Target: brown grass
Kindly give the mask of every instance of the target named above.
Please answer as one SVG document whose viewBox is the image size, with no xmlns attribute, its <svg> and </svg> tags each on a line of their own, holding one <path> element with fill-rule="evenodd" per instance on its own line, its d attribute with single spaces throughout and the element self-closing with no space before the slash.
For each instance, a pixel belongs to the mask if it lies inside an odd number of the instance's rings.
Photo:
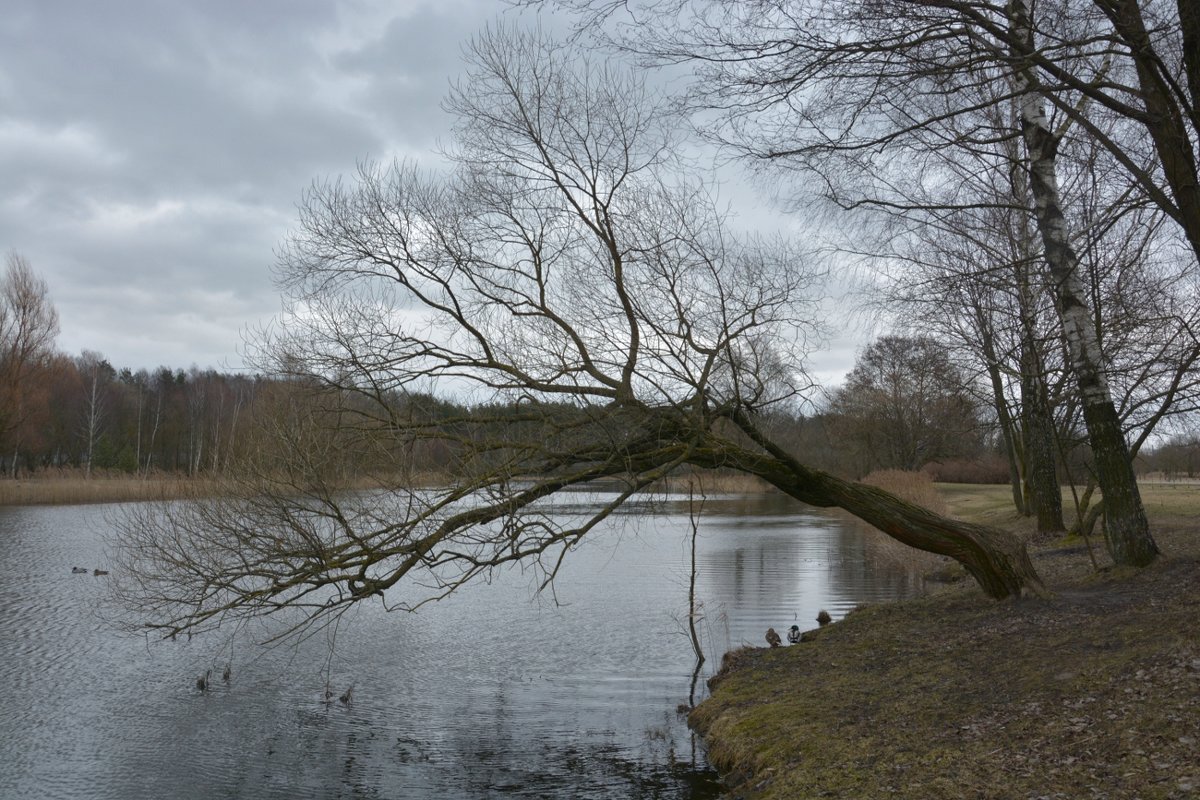
<svg viewBox="0 0 1200 800">
<path fill-rule="evenodd" d="M 219 479 L 206 477 L 190 478 L 178 475 L 157 473 L 144 477 L 120 473 L 107 473 L 85 476 L 82 470 L 48 470 L 38 473 L 35 477 L 13 480 L 0 478 L 0 505 L 61 505 L 152 501 L 213 496 L 222 491 L 229 491 L 230 484 Z M 347 490 L 368 490 L 393 488 L 397 486 L 425 487 L 444 486 L 450 480 L 447 476 L 430 471 L 410 475 L 362 476 L 345 482 L 340 488 Z"/>
<path fill-rule="evenodd" d="M 755 476 L 742 473 L 707 471 L 676 476 L 670 476 L 656 483 L 653 488 L 657 491 L 672 493 L 686 493 L 690 490 L 698 492 L 725 493 L 740 493 L 751 494 L 775 490 L 767 482 Z"/>
<path fill-rule="evenodd" d="M 873 527 L 849 515 L 844 516 L 862 531 L 864 539 L 864 557 L 869 563 L 886 568 L 902 569 L 913 574 L 925 575 L 942 571 L 948 564 L 948 560 L 937 555 L 918 550 L 902 543 Z M 907 501 L 924 507 L 938 514 L 945 515 L 949 513 L 947 505 L 928 473 L 919 471 L 884 470 L 870 473 L 860 482 L 885 490 Z"/>
<path fill-rule="evenodd" d="M 1022 534 L 1032 534 L 1032 520 L 1018 516 L 1013 507 L 1010 488 L 1005 485 L 955 484 L 936 484 L 937 489 L 949 510 L 955 517 L 969 521 L 1013 529 Z M 1143 503 L 1153 528 L 1173 528 L 1182 525 L 1194 525 L 1200 514 L 1200 484 L 1192 483 L 1151 481 L 1143 479 L 1138 483 Z M 1067 525 L 1071 524 L 1074 505 L 1070 489 L 1063 489 L 1063 500 Z"/>
<path fill-rule="evenodd" d="M 756 648 L 734 654 L 713 693 L 688 719 L 705 737 L 710 757 L 726 775 L 734 795 L 750 799 L 814 797 L 869 798 L 1059 798 L 1098 797 L 1149 800 L 1200 796 L 1200 599 L 1200 491 L 1143 484 L 1143 496 L 1163 557 L 1144 570 L 1093 569 L 1082 543 L 1048 542 L 1031 546 L 1034 562 L 1055 596 L 1003 602 L 989 601 L 972 583 L 963 582 L 922 598 L 867 607 L 813 634 L 804 645 L 776 649 Z M 1007 486 L 975 486 L 945 490 L 951 512 L 994 526 L 1012 515 Z"/>
<path fill-rule="evenodd" d="M 80 471 L 45 471 L 32 478 L 0 479 L 0 505 L 21 505 L 80 504 L 153 501 L 191 496 L 211 485 L 205 480 L 166 475 L 154 475 L 142 477 L 121 474 L 111 475 L 100 474 L 87 477 Z"/>
</svg>

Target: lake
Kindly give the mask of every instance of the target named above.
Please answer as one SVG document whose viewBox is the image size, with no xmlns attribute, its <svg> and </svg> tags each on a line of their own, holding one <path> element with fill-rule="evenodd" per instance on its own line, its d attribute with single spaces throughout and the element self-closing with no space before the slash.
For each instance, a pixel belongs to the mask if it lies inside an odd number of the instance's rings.
<svg viewBox="0 0 1200 800">
<path fill-rule="evenodd" d="M 572 552 L 551 593 L 535 594 L 534 576 L 513 568 L 413 614 L 385 613 L 376 601 L 348 613 L 336 630 L 268 649 L 255 645 L 270 629 L 222 631 L 188 640 L 158 641 L 119 633 L 105 620 L 106 578 L 90 572 L 106 566 L 105 541 L 116 506 L 20 507 L 0 511 L 0 798 L 488 798 L 710 798 L 719 795 L 716 777 L 678 708 L 695 692 L 698 702 L 724 651 L 745 644 L 763 646 L 767 627 L 810 629 L 822 607 L 838 618 L 857 605 L 911 594 L 905 575 L 869 569 L 858 532 L 780 496 L 709 497 L 697 540 L 697 597 L 702 602 L 699 630 L 708 661 L 694 684 L 695 659 L 686 632 L 690 521 L 686 499 L 634 504 Z M 596 497 L 570 495 L 556 512 L 575 514 Z M 213 689 L 198 692 L 195 678 L 211 668 Z M 350 703 L 335 699 L 352 685 Z"/>
</svg>

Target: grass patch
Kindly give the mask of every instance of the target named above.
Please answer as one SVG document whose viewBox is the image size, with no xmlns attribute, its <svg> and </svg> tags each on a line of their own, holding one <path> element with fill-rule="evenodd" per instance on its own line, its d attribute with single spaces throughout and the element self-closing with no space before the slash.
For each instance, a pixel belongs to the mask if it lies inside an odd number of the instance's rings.
<svg viewBox="0 0 1200 800">
<path fill-rule="evenodd" d="M 1200 538 L 1194 526 L 1200 510 L 1200 493 L 1149 484 L 1142 489 L 1164 557 L 1144 571 L 1093 571 L 1083 548 L 1051 543 L 1032 553 L 1055 597 L 996 603 L 966 583 L 915 600 L 860 609 L 796 647 L 744 650 L 731 658 L 712 694 L 688 719 L 705 736 L 711 760 L 726 776 L 734 795 L 747 798 L 1077 798 L 1194 798 L 1200 791 L 1200 563 Z M 983 523 L 1012 518 L 1007 487 L 950 486 L 942 490 L 952 513 Z"/>
</svg>

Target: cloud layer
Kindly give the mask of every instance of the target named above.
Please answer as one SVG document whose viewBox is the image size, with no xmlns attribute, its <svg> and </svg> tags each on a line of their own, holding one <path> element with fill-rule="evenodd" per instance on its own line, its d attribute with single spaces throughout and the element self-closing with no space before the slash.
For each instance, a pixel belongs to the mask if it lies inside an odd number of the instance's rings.
<svg viewBox="0 0 1200 800">
<path fill-rule="evenodd" d="M 359 160 L 428 156 L 450 125 L 439 104 L 459 70 L 462 44 L 483 25 L 500 17 L 532 23 L 497 0 L 105 0 L 7 0 L 0 22 L 0 249 L 18 251 L 47 280 L 62 321 L 61 350 L 97 350 L 118 367 L 238 367 L 243 332 L 279 312 L 279 296 L 271 280 L 274 250 L 295 218 L 295 204 L 312 181 L 353 172 Z M 812 367 L 826 380 L 845 370 L 853 336 L 815 358 Z M 734 182 L 721 191 L 743 217 L 770 213 L 759 196 Z M 555 22 L 541 15 L 536 24 L 551 28 Z"/>
<path fill-rule="evenodd" d="M 448 126 L 439 102 L 459 65 L 460 43 L 503 8 L 495 1 L 421 2 L 417 0 L 255 0 L 64 2 L 56 0 L 9 0 L 0 22 L 0 247 L 22 253 L 48 282 L 63 322 L 60 346 L 64 351 L 98 350 L 118 366 L 237 366 L 241 330 L 276 313 L 279 299 L 270 279 L 274 248 L 292 222 L 296 200 L 313 179 L 351 172 L 359 159 L 426 154 Z"/>
</svg>

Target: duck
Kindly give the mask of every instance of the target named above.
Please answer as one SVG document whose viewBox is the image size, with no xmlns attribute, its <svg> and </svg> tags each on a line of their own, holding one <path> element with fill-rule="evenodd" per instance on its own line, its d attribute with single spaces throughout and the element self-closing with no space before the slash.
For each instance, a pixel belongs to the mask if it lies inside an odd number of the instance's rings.
<svg viewBox="0 0 1200 800">
<path fill-rule="evenodd" d="M 210 683 L 212 670 L 210 669 L 196 679 L 196 688 L 202 693 L 207 691 Z"/>
<path fill-rule="evenodd" d="M 76 566 L 77 567 L 72 567 L 72 574 L 85 574 L 89 571 L 85 568 Z"/>
<path fill-rule="evenodd" d="M 346 690 L 339 698 L 340 702 L 344 704 L 348 704 L 352 701 L 353 689 L 353 685 L 352 685 L 346 689 Z"/>
<path fill-rule="evenodd" d="M 830 615 L 826 610 L 822 609 L 817 615 L 816 620 L 821 627 L 825 626 L 831 623 L 832 619 Z"/>
<path fill-rule="evenodd" d="M 766 640 L 771 648 L 779 647 L 782 642 L 781 638 L 773 627 L 768 629 L 766 636 Z"/>
<path fill-rule="evenodd" d="M 106 570 L 104 570 L 97 568 L 93 570 L 93 576 L 106 576 L 110 573 Z"/>
</svg>

